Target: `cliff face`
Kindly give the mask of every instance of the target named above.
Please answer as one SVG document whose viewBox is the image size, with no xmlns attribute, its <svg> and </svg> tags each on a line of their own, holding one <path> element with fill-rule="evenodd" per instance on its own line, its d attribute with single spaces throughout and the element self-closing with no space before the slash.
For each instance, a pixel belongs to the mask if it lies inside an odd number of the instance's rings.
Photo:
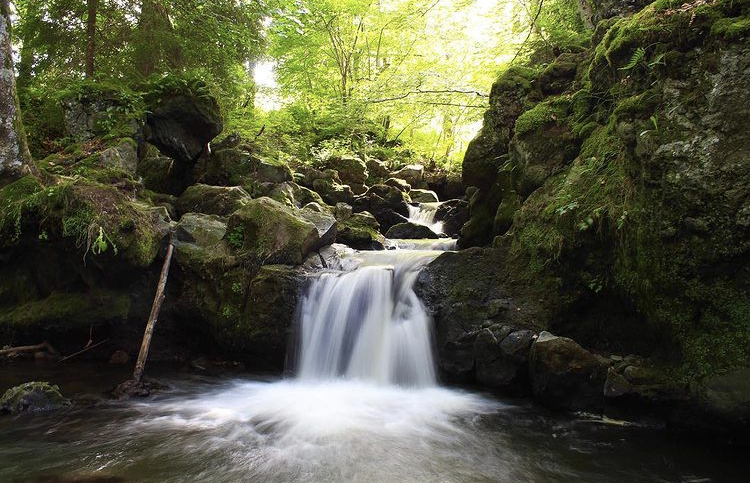
<svg viewBox="0 0 750 483">
<path fill-rule="evenodd" d="M 682 5 L 660 0 L 629 16 L 602 19 L 602 7 L 587 14 L 596 25 L 590 48 L 561 54 L 550 64 L 511 67 L 494 83 L 483 129 L 468 149 L 464 163 L 463 181 L 480 189 L 471 198 L 471 219 L 461 230 L 461 247 L 492 245 L 505 254 L 502 263 L 511 267 L 515 280 L 526 280 L 538 291 L 556 294 L 543 311 L 551 315 L 535 324 L 572 337 L 588 347 L 603 351 L 635 352 L 666 364 L 687 381 L 734 371 L 750 365 L 750 138 L 747 134 L 750 117 L 750 1 L 696 1 Z"/>
</svg>

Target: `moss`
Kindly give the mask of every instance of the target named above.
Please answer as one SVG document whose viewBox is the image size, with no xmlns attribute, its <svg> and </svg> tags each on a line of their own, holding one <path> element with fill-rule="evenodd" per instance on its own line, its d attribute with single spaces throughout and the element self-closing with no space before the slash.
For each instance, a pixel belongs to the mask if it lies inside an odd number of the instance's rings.
<svg viewBox="0 0 750 483">
<path fill-rule="evenodd" d="M 726 40 L 733 40 L 742 38 L 746 36 L 750 35 L 750 16 L 745 15 L 737 18 L 723 18 L 716 21 L 711 28 L 711 35 L 713 36 L 720 37 Z"/>
<path fill-rule="evenodd" d="M 497 91 L 506 90 L 515 90 L 520 87 L 525 90 L 531 90 L 533 81 L 539 76 L 540 69 L 531 67 L 514 66 L 509 68 L 501 74 L 492 86 L 491 98 L 497 96 Z"/>
<path fill-rule="evenodd" d="M 536 105 L 519 116 L 515 123 L 515 134 L 522 135 L 534 131 L 543 126 L 549 123 L 561 121 L 566 117 L 569 105 L 569 100 L 565 98 L 555 98 Z"/>
<path fill-rule="evenodd" d="M 28 333 L 37 330 L 68 330 L 76 328 L 81 329 L 107 321 L 122 319 L 127 317 L 130 307 L 130 300 L 127 293 L 101 290 L 89 293 L 53 293 L 44 299 L 31 301 L 16 307 L 12 310 L 0 313 L 0 326 L 12 332 L 17 331 Z"/>
<path fill-rule="evenodd" d="M 638 117 L 645 118 L 653 111 L 660 101 L 660 93 L 655 88 L 642 93 L 623 99 L 617 103 L 613 111 L 613 115 L 618 119 L 629 117 Z"/>
</svg>

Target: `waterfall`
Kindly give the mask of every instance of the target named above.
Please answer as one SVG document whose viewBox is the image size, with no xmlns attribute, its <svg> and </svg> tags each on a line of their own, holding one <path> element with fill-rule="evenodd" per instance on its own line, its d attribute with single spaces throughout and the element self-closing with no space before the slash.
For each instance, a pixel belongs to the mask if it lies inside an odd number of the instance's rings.
<svg viewBox="0 0 750 483">
<path fill-rule="evenodd" d="M 360 265 L 354 271 L 323 273 L 312 282 L 306 295 L 302 298 L 298 315 L 299 340 L 298 376 L 301 380 L 344 378 L 407 386 L 426 387 L 435 385 L 436 380 L 431 340 L 431 320 L 412 288 L 420 268 L 437 256 L 440 252 L 421 250 L 394 250 L 383 252 L 363 252 Z"/>
<path fill-rule="evenodd" d="M 417 205 L 408 205 L 409 213 L 408 220 L 413 223 L 423 225 L 429 227 L 434 232 L 438 234 L 443 233 L 443 223 L 434 221 L 437 210 L 442 203 L 440 202 L 432 202 L 430 203 L 420 203 Z"/>
</svg>

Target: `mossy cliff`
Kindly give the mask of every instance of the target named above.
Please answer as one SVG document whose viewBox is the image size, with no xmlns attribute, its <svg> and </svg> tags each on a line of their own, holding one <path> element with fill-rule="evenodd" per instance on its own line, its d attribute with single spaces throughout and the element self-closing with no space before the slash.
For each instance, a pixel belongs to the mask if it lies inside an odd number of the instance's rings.
<svg viewBox="0 0 750 483">
<path fill-rule="evenodd" d="M 471 199 L 471 219 L 462 229 L 461 247 L 495 245 L 501 264 L 511 267 L 514 281 L 536 286 L 526 296 L 515 293 L 517 304 L 542 305 L 550 317 L 542 325 L 598 351 L 641 354 L 680 381 L 698 381 L 750 367 L 750 199 L 747 195 L 750 184 L 750 106 L 744 100 L 750 96 L 750 2 L 745 0 L 680 3 L 660 0 L 627 17 L 598 19 L 587 49 L 561 53 L 549 64 L 511 67 L 494 84 L 483 129 L 465 154 L 463 180 L 480 188 Z M 557 295 L 553 300 L 532 299 L 540 290 Z"/>
</svg>

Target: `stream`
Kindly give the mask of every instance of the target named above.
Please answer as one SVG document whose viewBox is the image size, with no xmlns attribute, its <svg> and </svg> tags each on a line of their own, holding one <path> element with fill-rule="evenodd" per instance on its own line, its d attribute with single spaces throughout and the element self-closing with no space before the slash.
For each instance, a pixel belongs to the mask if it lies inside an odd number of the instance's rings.
<svg viewBox="0 0 750 483">
<path fill-rule="evenodd" d="M 624 483 L 643 482 L 703 483 L 745 481 L 741 458 L 698 438 L 684 438 L 649 429 L 582 415 L 560 415 L 525 402 L 439 385 L 432 350 L 431 320 L 412 288 L 420 268 L 453 245 L 449 240 L 395 241 L 397 249 L 378 252 L 345 252 L 340 270 L 328 270 L 317 275 L 300 301 L 295 352 L 291 354 L 296 376 L 287 378 L 246 375 L 209 378 L 151 367 L 150 373 L 171 388 L 149 399 L 115 402 L 97 396 L 125 378 L 124 369 L 82 363 L 63 371 L 57 366 L 0 366 L 0 390 L 30 379 L 47 379 L 60 384 L 64 394 L 90 402 L 61 412 L 0 418 L 0 482 L 264 482 L 538 483 L 557 482 Z M 419 221 L 435 226 L 427 214 Z"/>
</svg>

